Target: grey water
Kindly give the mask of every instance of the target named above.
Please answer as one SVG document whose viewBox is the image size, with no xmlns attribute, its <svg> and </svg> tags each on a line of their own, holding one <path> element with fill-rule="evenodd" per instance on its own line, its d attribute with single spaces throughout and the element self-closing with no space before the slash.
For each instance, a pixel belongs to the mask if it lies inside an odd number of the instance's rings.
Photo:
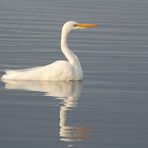
<svg viewBox="0 0 148 148">
<path fill-rule="evenodd" d="M 57 60 L 65 58 L 60 50 L 60 38 L 61 28 L 64 23 L 69 20 L 73 20 L 84 23 L 96 23 L 100 26 L 92 29 L 73 31 L 69 37 L 69 46 L 76 53 L 80 60 L 84 73 L 84 78 L 83 82 L 32 82 L 28 81 L 20 82 L 18 81 L 0 82 L 0 147 L 3 148 L 47 148 L 51 147 L 60 148 L 70 147 L 81 148 L 147 148 L 148 146 L 148 0 L 64 0 L 10 0 L 0 0 L 0 75 L 4 74 L 4 69 L 13 69 L 26 68 L 45 65 Z"/>
</svg>

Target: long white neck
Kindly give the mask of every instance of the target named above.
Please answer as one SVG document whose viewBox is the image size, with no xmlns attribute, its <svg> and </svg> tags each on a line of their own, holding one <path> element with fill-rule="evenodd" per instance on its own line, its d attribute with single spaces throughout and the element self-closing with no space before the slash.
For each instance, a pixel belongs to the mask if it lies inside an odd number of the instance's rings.
<svg viewBox="0 0 148 148">
<path fill-rule="evenodd" d="M 76 63 L 79 63 L 79 61 L 77 57 L 69 48 L 67 42 L 67 40 L 69 32 L 63 29 L 62 28 L 61 42 L 61 49 L 63 53 L 68 60 L 71 65 L 72 63 L 72 65 Z"/>
</svg>

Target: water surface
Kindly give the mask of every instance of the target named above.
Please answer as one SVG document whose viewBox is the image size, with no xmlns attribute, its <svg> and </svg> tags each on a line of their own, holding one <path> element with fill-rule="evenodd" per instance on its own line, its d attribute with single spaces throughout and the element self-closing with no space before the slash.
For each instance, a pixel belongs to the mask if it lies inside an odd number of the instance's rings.
<svg viewBox="0 0 148 148">
<path fill-rule="evenodd" d="M 73 20 L 85 23 L 99 23 L 100 27 L 93 29 L 77 31 L 72 32 L 69 37 L 69 43 L 70 47 L 78 56 L 82 65 L 84 73 L 84 82 L 22 82 L 10 81 L 4 83 L 0 81 L 0 147 L 7 148 L 20 148 L 61 147 L 59 148 L 72 147 L 96 148 L 100 147 L 105 148 L 137 148 L 141 147 L 146 148 L 148 144 L 148 61 L 148 0 L 137 0 L 78 0 L 74 1 L 70 0 L 36 0 L 0 0 L 0 74 L 4 74 L 3 70 L 9 68 L 25 68 L 48 64 L 58 59 L 65 59 L 60 50 L 60 33 L 63 23 L 68 20 Z"/>
</svg>

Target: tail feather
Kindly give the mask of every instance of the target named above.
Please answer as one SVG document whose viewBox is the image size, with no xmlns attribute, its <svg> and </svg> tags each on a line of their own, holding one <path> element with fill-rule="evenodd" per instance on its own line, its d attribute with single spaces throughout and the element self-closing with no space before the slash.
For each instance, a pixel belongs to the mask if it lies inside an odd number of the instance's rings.
<svg viewBox="0 0 148 148">
<path fill-rule="evenodd" d="M 4 73 L 8 74 L 12 74 L 16 72 L 13 70 L 8 69 L 4 71 L 6 72 Z"/>
<path fill-rule="evenodd" d="M 20 73 L 20 72 L 16 70 L 12 70 L 9 69 L 5 70 L 5 74 L 1 77 L 1 80 L 7 79 L 11 79 L 17 77 Z"/>
<path fill-rule="evenodd" d="M 26 80 L 33 79 L 31 80 L 39 79 L 40 76 L 42 71 L 44 70 L 44 67 L 40 68 L 41 67 L 34 67 L 36 68 L 31 68 L 23 69 L 13 70 L 9 69 L 5 70 L 5 74 L 0 78 L 3 80 Z"/>
</svg>

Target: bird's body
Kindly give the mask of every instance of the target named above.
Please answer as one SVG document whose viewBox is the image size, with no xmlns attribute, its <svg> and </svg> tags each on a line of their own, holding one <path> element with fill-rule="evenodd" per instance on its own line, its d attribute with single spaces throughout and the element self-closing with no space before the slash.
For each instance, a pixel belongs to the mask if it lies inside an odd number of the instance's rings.
<svg viewBox="0 0 148 148">
<path fill-rule="evenodd" d="M 95 27 L 97 26 L 94 24 L 82 24 L 72 21 L 68 21 L 70 22 L 65 23 L 62 29 L 61 42 L 61 49 L 67 60 L 60 60 L 55 62 L 48 65 L 32 68 L 23 69 L 17 70 L 5 70 L 6 74 L 3 75 L 1 79 L 4 80 L 28 80 L 47 81 L 63 81 L 78 80 L 82 80 L 83 78 L 83 72 L 79 60 L 75 54 L 70 50 L 67 44 L 67 38 L 70 31 L 74 29 L 79 29 Z"/>
<path fill-rule="evenodd" d="M 51 64 L 43 66 L 32 68 L 23 69 L 19 70 L 7 70 L 5 75 L 1 78 L 3 79 L 12 80 L 28 80 L 51 81 L 63 81 L 78 80 L 82 80 L 83 78 L 83 74 L 81 69 L 79 70 L 77 70 L 77 67 L 70 64 L 69 63 L 68 61 L 60 60 Z M 74 72 L 76 71 L 77 73 Z"/>
</svg>

